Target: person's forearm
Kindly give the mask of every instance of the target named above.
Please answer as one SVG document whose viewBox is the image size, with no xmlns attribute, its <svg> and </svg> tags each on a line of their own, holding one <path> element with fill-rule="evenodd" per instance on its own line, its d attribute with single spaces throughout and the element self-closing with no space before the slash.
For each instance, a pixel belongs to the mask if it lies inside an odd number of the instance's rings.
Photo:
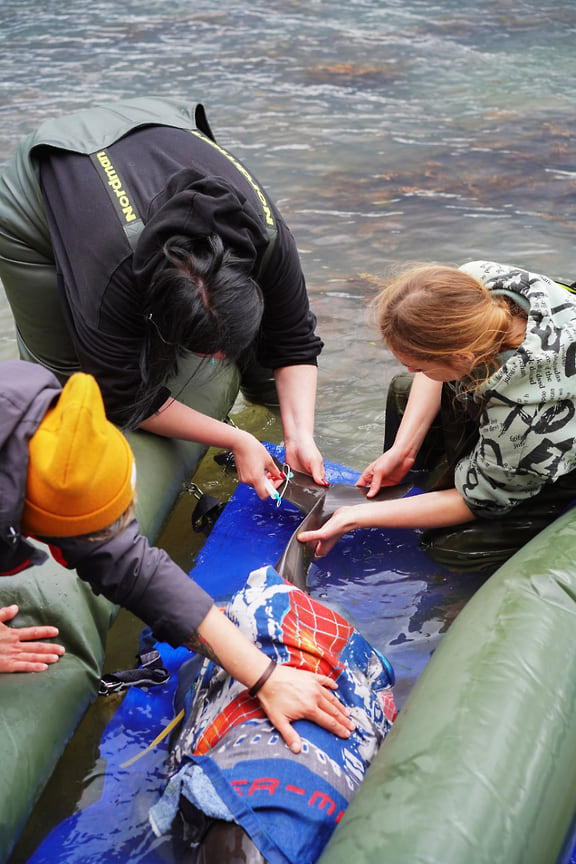
<svg viewBox="0 0 576 864">
<path fill-rule="evenodd" d="M 464 499 L 455 488 L 401 498 L 396 500 L 355 505 L 346 509 L 346 515 L 351 524 L 347 529 L 378 527 L 398 529 L 431 529 L 451 526 L 474 520 L 475 516 L 466 504 Z"/>
<path fill-rule="evenodd" d="M 314 439 L 315 402 L 317 385 L 317 366 L 300 365 L 281 368 L 275 371 L 284 437 L 286 463 L 292 468 L 310 475 L 318 484 L 326 484 L 323 459 Z"/>
<path fill-rule="evenodd" d="M 253 487 L 261 498 L 269 497 L 265 482 L 267 471 L 274 479 L 281 480 L 281 475 L 272 457 L 254 435 L 233 425 L 214 419 L 195 410 L 178 401 L 170 399 L 160 408 L 158 412 L 144 421 L 139 428 L 157 435 L 193 441 L 210 446 L 231 450 L 234 454 L 239 480 Z"/>
<path fill-rule="evenodd" d="M 320 556 L 327 554 L 341 537 L 353 530 L 361 528 L 414 529 L 434 529 L 469 522 L 475 518 L 457 489 L 448 489 L 399 499 L 346 506 L 338 508 L 326 523 L 316 530 L 302 532 L 297 536 L 301 542 L 312 544 L 315 555 Z"/>
<path fill-rule="evenodd" d="M 80 538 L 60 538 L 55 541 L 47 540 L 53 552 L 58 549 L 57 559 L 76 571 L 79 577 L 90 585 L 96 594 L 101 594 L 114 603 L 122 606 L 143 620 L 153 630 L 155 638 L 170 643 L 174 648 L 186 640 L 193 629 L 197 628 L 213 604 L 212 598 L 172 560 L 164 550 L 150 545 L 148 539 L 140 533 L 138 522 L 134 518 L 122 532 L 109 540 L 98 543 L 88 542 Z"/>
<path fill-rule="evenodd" d="M 239 436 L 247 434 L 233 426 L 205 415 L 170 397 L 157 412 L 149 417 L 140 424 L 140 428 L 145 431 L 165 437 L 179 438 L 226 449 L 233 449 Z"/>
<path fill-rule="evenodd" d="M 297 365 L 275 369 L 275 378 L 279 401 L 285 444 L 287 448 L 298 446 L 298 442 L 303 436 L 313 437 L 314 432 L 315 406 L 318 372 L 317 367 L 310 365 Z"/>
<path fill-rule="evenodd" d="M 260 677 L 270 662 L 269 658 L 252 643 L 243 634 L 217 607 L 213 606 L 197 629 L 190 637 L 186 644 L 188 648 L 209 658 L 221 666 L 234 678 L 247 687 L 251 687 Z"/>
<path fill-rule="evenodd" d="M 393 445 L 407 455 L 415 457 L 419 450 L 430 427 L 440 408 L 443 382 L 432 381 L 421 373 L 415 373 L 406 408 Z"/>
</svg>

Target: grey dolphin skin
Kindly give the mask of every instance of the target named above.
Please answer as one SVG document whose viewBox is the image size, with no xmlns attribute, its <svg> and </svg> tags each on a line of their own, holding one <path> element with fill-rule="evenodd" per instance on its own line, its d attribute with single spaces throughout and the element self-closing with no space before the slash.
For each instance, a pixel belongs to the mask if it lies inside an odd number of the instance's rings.
<svg viewBox="0 0 576 864">
<path fill-rule="evenodd" d="M 315 555 L 310 544 L 303 544 L 297 539 L 300 532 L 320 529 L 339 507 L 361 503 L 378 502 L 402 498 L 413 488 L 413 484 L 409 483 L 382 488 L 373 498 L 367 499 L 367 488 L 344 484 L 334 484 L 327 487 L 318 486 L 308 475 L 298 472 L 292 472 L 282 496 L 282 500 L 290 502 L 306 516 L 292 535 L 275 568 L 282 577 L 302 590 L 307 591 L 307 570 Z"/>
<path fill-rule="evenodd" d="M 247 833 L 236 823 L 225 822 L 221 820 L 210 820 L 211 824 L 200 845 L 191 847 L 190 852 L 186 858 L 186 853 L 178 858 L 180 864 L 267 864 L 266 860 L 259 851 Z"/>
</svg>

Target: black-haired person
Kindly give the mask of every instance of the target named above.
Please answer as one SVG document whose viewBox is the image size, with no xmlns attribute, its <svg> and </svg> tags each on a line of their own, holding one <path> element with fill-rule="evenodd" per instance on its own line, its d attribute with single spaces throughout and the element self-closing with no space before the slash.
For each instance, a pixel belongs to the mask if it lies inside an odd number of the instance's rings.
<svg viewBox="0 0 576 864">
<path fill-rule="evenodd" d="M 39 365 L 15 360 L 0 365 L 0 575 L 15 574 L 46 559 L 46 553 L 26 538 L 30 536 L 47 544 L 56 560 L 75 571 L 97 593 L 130 610 L 151 627 L 156 637 L 175 646 L 182 644 L 214 660 L 257 696 L 263 709 L 294 752 L 300 750 L 300 739 L 290 721 L 303 717 L 316 722 L 343 738 L 349 736 L 353 725 L 333 691 L 337 687 L 329 677 L 275 665 L 224 616 L 206 593 L 177 566 L 164 551 L 149 545 L 133 515 L 136 476 L 134 458 L 125 436 L 107 420 L 96 380 L 83 373 L 75 373 L 62 389 L 54 375 Z"/>
<path fill-rule="evenodd" d="M 21 356 L 49 367 L 62 380 L 78 368 L 93 375 L 100 386 L 108 418 L 124 429 L 139 427 L 159 435 L 192 440 L 233 451 L 240 478 L 265 498 L 264 473 L 280 480 L 279 470 L 262 444 L 253 435 L 187 407 L 170 388 L 170 379 L 185 353 L 242 362 L 252 354 L 263 367 L 273 369 L 288 463 L 323 483 L 323 461 L 313 438 L 318 356 L 321 348 L 294 239 L 274 204 L 248 170 L 209 136 L 197 130 L 193 113 L 186 106 L 146 97 L 93 108 L 46 122 L 22 142 L 0 178 L 0 275 L 16 320 Z"/>
</svg>

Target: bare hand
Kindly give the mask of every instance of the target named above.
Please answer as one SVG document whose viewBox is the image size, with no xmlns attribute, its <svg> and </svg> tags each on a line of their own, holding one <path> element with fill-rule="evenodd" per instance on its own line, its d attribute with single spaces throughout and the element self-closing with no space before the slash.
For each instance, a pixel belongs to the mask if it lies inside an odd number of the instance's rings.
<svg viewBox="0 0 576 864">
<path fill-rule="evenodd" d="M 371 463 L 364 471 L 356 483 L 357 486 L 369 486 L 368 498 L 374 496 L 382 486 L 394 486 L 399 484 L 414 464 L 414 457 L 402 454 L 392 447 Z"/>
<path fill-rule="evenodd" d="M 302 543 L 309 544 L 312 548 L 316 557 L 320 557 L 326 555 L 343 535 L 358 527 L 354 518 L 356 510 L 356 506 L 345 506 L 337 509 L 320 529 L 308 531 L 304 531 L 299 534 L 297 539 Z"/>
<path fill-rule="evenodd" d="M 267 476 L 273 481 L 275 486 L 279 484 L 283 477 L 274 460 L 260 441 L 254 436 L 247 432 L 242 432 L 239 436 L 233 450 L 239 480 L 244 483 L 254 488 L 259 497 L 263 500 L 270 496 L 264 481 Z"/>
<path fill-rule="evenodd" d="M 294 470 L 308 475 L 312 477 L 315 483 L 324 486 L 329 485 L 325 478 L 325 471 L 323 458 L 314 441 L 312 438 L 307 438 L 297 442 L 286 444 L 285 459 L 290 468 Z"/>
<path fill-rule="evenodd" d="M 349 716 L 349 711 L 338 699 L 333 691 L 337 689 L 337 685 L 331 678 L 284 665 L 279 665 L 258 693 L 258 698 L 267 716 L 282 736 L 286 743 L 294 753 L 299 753 L 302 746 L 301 738 L 290 723 L 296 719 L 306 719 L 316 723 L 341 738 L 348 738 L 356 726 Z"/>
<path fill-rule="evenodd" d="M 45 671 L 50 663 L 55 663 L 65 652 L 64 646 L 54 643 L 45 643 L 31 640 L 39 640 L 52 638 L 58 635 L 58 629 L 52 626 L 8 627 L 4 622 L 11 621 L 18 613 L 18 605 L 12 605 L 7 607 L 0 607 L 0 673 Z"/>
</svg>

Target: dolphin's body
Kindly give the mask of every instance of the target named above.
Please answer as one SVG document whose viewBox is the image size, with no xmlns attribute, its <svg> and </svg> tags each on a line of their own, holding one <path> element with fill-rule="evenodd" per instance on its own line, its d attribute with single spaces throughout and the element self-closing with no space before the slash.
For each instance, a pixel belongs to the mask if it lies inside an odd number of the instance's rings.
<svg viewBox="0 0 576 864">
<path fill-rule="evenodd" d="M 314 556 L 310 546 L 302 543 L 297 539 L 301 532 L 321 528 L 339 507 L 362 503 L 377 502 L 402 498 L 414 487 L 410 483 L 382 488 L 373 498 L 367 499 L 367 488 L 344 484 L 334 484 L 327 487 L 318 486 L 308 475 L 298 472 L 292 472 L 282 498 L 295 506 L 306 516 L 292 535 L 275 568 L 282 577 L 302 590 L 307 591 L 307 570 Z"/>
<path fill-rule="evenodd" d="M 287 501 L 299 509 L 305 517 L 292 535 L 275 569 L 287 581 L 307 592 L 307 570 L 314 556 L 311 550 L 296 538 L 303 530 L 315 530 L 323 525 L 339 507 L 369 501 L 394 500 L 405 496 L 413 487 L 410 483 L 383 488 L 371 499 L 366 499 L 367 489 L 344 484 L 334 484 L 327 487 L 319 486 L 306 474 L 291 471 L 285 488 L 282 493 L 282 500 Z M 200 843 L 196 845 L 191 858 L 180 858 L 182 864 L 253 864 L 268 864 L 243 828 L 236 823 L 210 819 L 204 823 L 208 828 Z"/>
</svg>

